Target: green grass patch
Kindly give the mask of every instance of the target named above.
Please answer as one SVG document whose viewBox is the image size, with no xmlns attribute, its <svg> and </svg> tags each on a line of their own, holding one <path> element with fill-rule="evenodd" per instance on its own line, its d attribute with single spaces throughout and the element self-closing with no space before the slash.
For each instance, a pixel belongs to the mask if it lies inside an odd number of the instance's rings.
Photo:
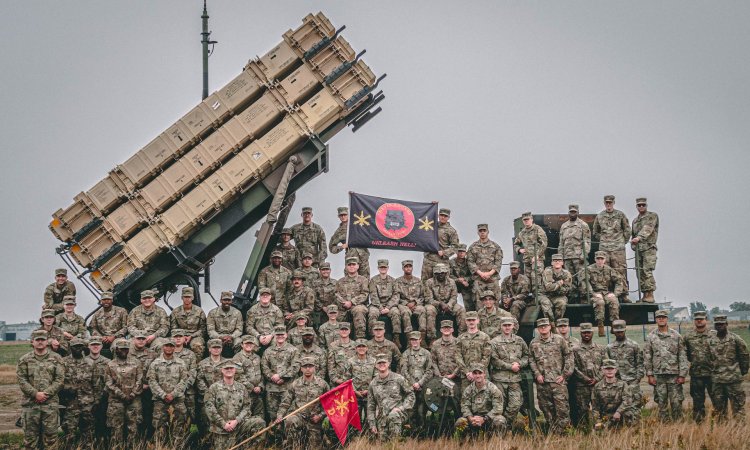
<svg viewBox="0 0 750 450">
<path fill-rule="evenodd" d="M 5 343 L 0 345 L 0 365 L 11 365 L 15 366 L 22 355 L 32 350 L 32 348 L 29 342 L 22 342 L 18 343 Z"/>
</svg>

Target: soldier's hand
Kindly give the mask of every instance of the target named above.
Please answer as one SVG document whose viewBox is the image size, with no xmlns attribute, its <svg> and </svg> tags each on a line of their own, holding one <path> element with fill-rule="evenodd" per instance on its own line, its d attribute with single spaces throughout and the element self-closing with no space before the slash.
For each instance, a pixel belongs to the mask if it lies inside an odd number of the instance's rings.
<svg viewBox="0 0 750 450">
<path fill-rule="evenodd" d="M 401 412 L 401 409 L 397 407 L 392 410 L 393 413 L 397 413 L 397 414 Z"/>
<path fill-rule="evenodd" d="M 517 362 L 513 362 L 511 366 L 511 370 L 514 372 L 519 372 L 520 370 L 520 364 Z"/>
<path fill-rule="evenodd" d="M 407 302 L 407 306 L 412 312 L 414 311 L 416 307 L 416 303 L 412 302 L 408 303 Z"/>
<path fill-rule="evenodd" d="M 165 402 L 170 403 L 174 400 L 174 396 L 170 393 L 171 394 L 167 394 L 164 399 Z"/>
<path fill-rule="evenodd" d="M 268 345 L 272 338 L 272 335 L 265 335 L 260 337 L 260 343 L 263 345 Z"/>
<path fill-rule="evenodd" d="M 588 385 L 592 386 L 596 384 L 596 379 L 590 378 L 586 381 Z"/>
<path fill-rule="evenodd" d="M 378 433 L 377 428 L 375 427 L 371 427 L 370 430 L 372 434 L 377 435 Z"/>
<path fill-rule="evenodd" d="M 522 248 L 520 250 L 519 248 L 519 253 L 523 255 L 524 254 L 526 253 L 526 249 Z"/>
<path fill-rule="evenodd" d="M 465 375 L 468 381 L 473 381 L 474 375 L 473 377 L 473 372 L 467 372 Z"/>
<path fill-rule="evenodd" d="M 342 249 L 346 249 L 348 248 L 348 244 L 346 243 L 341 243 L 340 245 Z"/>
<path fill-rule="evenodd" d="M 444 251 L 442 250 L 438 250 L 437 254 L 439 255 L 437 256 L 443 257 L 444 255 Z"/>
<path fill-rule="evenodd" d="M 638 244 L 640 241 L 640 237 L 636 237 L 631 240 L 631 243 L 636 244 Z"/>
<path fill-rule="evenodd" d="M 156 337 L 156 336 L 152 334 L 152 335 L 147 336 L 146 341 L 147 345 L 151 343 Z"/>
<path fill-rule="evenodd" d="M 565 381 L 565 377 L 561 375 L 555 379 L 555 383 L 558 384 L 563 384 Z"/>
<path fill-rule="evenodd" d="M 677 377 L 676 382 L 678 384 L 684 384 L 685 382 L 685 377 Z"/>
<path fill-rule="evenodd" d="M 654 376 L 648 376 L 648 383 L 653 386 L 657 385 L 656 384 L 656 380 Z"/>
<path fill-rule="evenodd" d="M 414 383 L 412 386 L 414 390 L 418 390 L 417 391 L 421 389 L 421 385 L 420 387 L 419 383 Z"/>
<path fill-rule="evenodd" d="M 274 420 L 274 424 L 276 424 L 281 423 L 283 418 L 282 417 L 278 417 Z"/>
<path fill-rule="evenodd" d="M 284 316 L 285 320 L 289 320 L 293 317 L 293 313 L 286 313 Z"/>
<path fill-rule="evenodd" d="M 48 395 L 44 392 L 43 392 L 40 391 L 35 394 L 35 401 L 38 403 L 42 403 L 47 401 L 48 397 Z"/>
<path fill-rule="evenodd" d="M 612 420 L 615 421 L 619 421 L 621 417 L 621 416 L 620 412 L 615 412 L 612 417 Z"/>
<path fill-rule="evenodd" d="M 318 414 L 314 415 L 313 415 L 311 419 L 312 423 L 315 424 L 319 423 L 322 419 L 322 416 Z"/>
<path fill-rule="evenodd" d="M 278 383 L 281 377 L 277 374 L 275 374 L 269 379 L 274 383 Z"/>
<path fill-rule="evenodd" d="M 597 422 L 594 426 L 594 429 L 597 430 L 601 430 L 603 428 L 603 424 L 601 422 Z"/>
<path fill-rule="evenodd" d="M 383 308 L 380 310 L 381 314 L 386 315 L 390 312 L 390 309 L 388 308 Z"/>
<path fill-rule="evenodd" d="M 352 302 L 347 300 L 347 301 L 344 302 L 343 305 L 345 309 L 350 309 L 352 306 L 353 305 Z"/>
<path fill-rule="evenodd" d="M 538 375 L 536 378 L 536 382 L 539 384 L 543 384 L 544 382 L 545 381 L 543 376 L 542 375 Z"/>
<path fill-rule="evenodd" d="M 261 391 L 261 387 L 259 386 L 257 386 L 253 388 L 253 392 L 256 394 L 259 394 Z"/>
</svg>

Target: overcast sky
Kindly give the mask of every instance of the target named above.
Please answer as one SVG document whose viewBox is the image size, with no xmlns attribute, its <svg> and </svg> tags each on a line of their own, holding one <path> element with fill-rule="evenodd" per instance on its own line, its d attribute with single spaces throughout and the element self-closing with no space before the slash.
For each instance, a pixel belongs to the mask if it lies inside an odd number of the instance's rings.
<svg viewBox="0 0 750 450">
<path fill-rule="evenodd" d="M 330 170 L 300 190 L 290 223 L 298 221 L 300 207 L 310 205 L 330 238 L 337 224 L 336 207 L 347 203 L 347 191 L 421 201 L 436 200 L 453 210 L 452 222 L 464 243 L 476 240 L 476 223 L 489 222 L 491 238 L 499 242 L 510 260 L 513 219 L 526 209 L 538 213 L 564 213 L 570 201 L 580 203 L 582 214 L 601 211 L 603 194 L 617 195 L 617 206 L 633 220 L 635 197 L 646 196 L 661 220 L 656 296 L 682 304 L 698 299 L 714 307 L 749 298 L 745 283 L 748 249 L 750 142 L 750 27 L 749 1 L 529 2 L 472 1 L 280 2 L 209 0 L 210 28 L 219 44 L 210 60 L 210 91 L 216 90 L 238 74 L 247 60 L 268 51 L 309 12 L 323 11 L 337 27 L 347 25 L 344 35 L 356 50 L 368 49 L 364 59 L 378 75 L 386 72 L 384 111 L 356 134 L 344 130 L 331 140 Z M 0 319 L 13 322 L 37 318 L 44 288 L 61 262 L 53 250 L 59 243 L 47 229 L 53 211 L 69 205 L 76 194 L 92 186 L 201 100 L 200 0 L 134 2 L 70 1 L 6 1 L 0 20 L 3 66 L 0 72 L 1 135 L 0 182 L 3 202 Z M 250 231 L 217 258 L 213 274 L 213 293 L 235 289 L 254 240 Z M 421 254 L 374 251 L 371 261 L 387 256 L 399 270 L 398 260 L 413 257 L 421 267 Z M 79 299 L 79 313 L 86 315 L 96 301 L 84 292 Z M 344 257 L 334 255 L 334 274 L 342 274 Z"/>
</svg>

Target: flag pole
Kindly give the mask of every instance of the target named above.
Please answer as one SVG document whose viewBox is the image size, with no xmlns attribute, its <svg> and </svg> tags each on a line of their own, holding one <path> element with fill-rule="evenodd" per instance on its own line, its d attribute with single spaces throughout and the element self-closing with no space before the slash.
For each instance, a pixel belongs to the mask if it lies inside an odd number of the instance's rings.
<svg viewBox="0 0 750 450">
<path fill-rule="evenodd" d="M 258 437 L 272 429 L 278 423 L 274 422 L 272 424 L 255 433 L 255 434 L 241 442 L 227 450 L 234 450 L 239 448 Z M 318 397 L 283 417 L 279 423 L 290 417 L 295 415 L 318 402 L 320 398 Z"/>
</svg>

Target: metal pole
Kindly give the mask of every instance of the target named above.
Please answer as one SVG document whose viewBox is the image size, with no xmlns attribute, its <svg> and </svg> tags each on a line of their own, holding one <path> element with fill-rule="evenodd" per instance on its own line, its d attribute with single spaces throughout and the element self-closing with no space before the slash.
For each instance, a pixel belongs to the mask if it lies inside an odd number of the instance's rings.
<svg viewBox="0 0 750 450">
<path fill-rule="evenodd" d="M 586 293 L 588 304 L 592 304 L 591 299 L 591 293 L 589 287 L 588 259 L 587 254 L 585 248 L 585 235 L 582 229 L 582 253 L 584 266 L 585 278 L 585 285 Z M 584 223 L 585 226 L 589 226 L 587 225 Z"/>
<path fill-rule="evenodd" d="M 635 254 L 635 263 L 636 273 L 638 284 L 638 302 L 642 301 L 641 279 L 640 266 L 640 252 L 638 249 L 638 245 L 637 243 L 634 250 Z"/>
<path fill-rule="evenodd" d="M 208 59 L 213 50 L 213 45 L 218 42 L 209 40 L 209 37 L 211 33 L 208 29 L 208 22 L 209 16 L 207 12 L 206 0 L 204 0 L 204 5 L 203 12 L 201 16 L 202 22 L 202 41 L 201 39 L 202 47 L 202 64 L 203 70 L 202 77 L 203 80 L 202 99 L 208 98 Z M 211 51 L 209 51 L 209 44 L 211 44 Z"/>
</svg>

